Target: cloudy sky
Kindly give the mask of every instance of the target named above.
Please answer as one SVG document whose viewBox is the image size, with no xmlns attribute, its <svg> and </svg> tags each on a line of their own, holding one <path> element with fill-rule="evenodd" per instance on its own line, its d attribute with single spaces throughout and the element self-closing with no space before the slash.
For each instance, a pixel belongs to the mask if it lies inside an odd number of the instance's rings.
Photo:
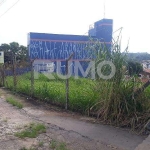
<svg viewBox="0 0 150 150">
<path fill-rule="evenodd" d="M 114 31 L 123 26 L 122 39 L 122 51 L 128 43 L 128 39 L 130 38 L 129 49 L 130 52 L 150 52 L 149 35 L 150 37 L 150 19 L 149 15 L 150 13 L 150 9 L 149 0 L 25 0 L 21 0 L 11 9 L 6 13 L 5 12 L 18 0 L 0 0 L 0 43 L 9 43 L 15 41 L 20 44 L 27 45 L 27 33 L 30 32 L 55 33 L 56 34 L 76 34 L 83 35 L 87 34 L 90 25 L 99 20 L 104 18 L 104 1 L 105 1 L 105 18 L 112 19 L 114 20 L 114 24 L 113 29 Z"/>
</svg>

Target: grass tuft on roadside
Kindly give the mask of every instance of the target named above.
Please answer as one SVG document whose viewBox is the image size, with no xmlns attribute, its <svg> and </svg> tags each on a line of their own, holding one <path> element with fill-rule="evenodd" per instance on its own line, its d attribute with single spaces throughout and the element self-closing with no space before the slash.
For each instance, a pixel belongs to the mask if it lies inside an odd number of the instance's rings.
<svg viewBox="0 0 150 150">
<path fill-rule="evenodd" d="M 39 134 L 44 133 L 46 132 L 46 128 L 44 124 L 39 124 L 41 123 L 35 124 L 36 123 L 32 123 L 26 127 L 23 131 L 15 133 L 15 137 L 16 136 L 20 138 L 24 138 L 28 137 L 29 138 L 36 138 Z"/>
<path fill-rule="evenodd" d="M 50 148 L 53 150 L 68 150 L 66 144 L 63 142 L 59 142 L 55 140 L 52 140 L 50 144 Z"/>
<path fill-rule="evenodd" d="M 23 108 L 23 104 L 14 99 L 10 97 L 5 99 L 7 100 L 6 101 L 14 106 L 15 106 L 20 109 L 21 109 Z"/>
</svg>

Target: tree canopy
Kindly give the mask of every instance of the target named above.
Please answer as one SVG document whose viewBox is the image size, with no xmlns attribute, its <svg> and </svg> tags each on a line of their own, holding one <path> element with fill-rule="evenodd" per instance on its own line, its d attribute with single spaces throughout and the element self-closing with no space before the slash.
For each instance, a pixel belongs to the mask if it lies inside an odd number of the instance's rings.
<svg viewBox="0 0 150 150">
<path fill-rule="evenodd" d="M 137 75 L 143 71 L 143 68 L 141 64 L 137 62 L 130 60 L 129 62 L 128 60 L 127 66 L 129 75 L 132 76 L 133 75 Z"/>
<path fill-rule="evenodd" d="M 138 62 L 142 62 L 144 60 L 150 60 L 150 54 L 146 52 L 144 53 L 145 52 L 141 53 L 128 53 L 127 55 L 128 59 L 134 61 Z"/>
<path fill-rule="evenodd" d="M 4 43 L 0 45 L 0 51 L 4 51 L 4 62 L 11 62 L 13 57 L 15 56 L 17 61 L 26 61 L 27 59 L 27 47 L 26 47 L 22 45 L 18 45 L 20 44 L 16 42 L 12 42 L 8 44 Z"/>
</svg>

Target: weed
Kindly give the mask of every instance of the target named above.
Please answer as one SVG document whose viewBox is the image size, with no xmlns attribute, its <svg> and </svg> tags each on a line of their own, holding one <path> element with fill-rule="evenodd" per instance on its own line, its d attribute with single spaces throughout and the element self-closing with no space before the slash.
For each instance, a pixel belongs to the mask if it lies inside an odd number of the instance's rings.
<svg viewBox="0 0 150 150">
<path fill-rule="evenodd" d="M 21 109 L 23 108 L 23 104 L 14 99 L 10 97 L 5 99 L 7 100 L 6 101 L 14 106 L 15 106 L 20 109 Z"/>
<path fill-rule="evenodd" d="M 60 143 L 56 149 L 57 150 L 68 150 L 65 143 L 63 142 L 61 143 Z"/>
<path fill-rule="evenodd" d="M 29 150 L 27 148 L 23 147 L 18 150 Z"/>
<path fill-rule="evenodd" d="M 57 142 L 54 140 L 52 140 L 50 144 L 50 148 L 55 149 L 57 146 Z"/>
<path fill-rule="evenodd" d="M 15 137 L 16 136 L 20 138 L 26 138 L 24 137 L 32 138 L 36 138 L 39 134 L 44 133 L 46 132 L 46 128 L 44 124 L 35 124 L 33 123 L 31 124 L 24 130 L 20 132 L 15 133 Z"/>
<path fill-rule="evenodd" d="M 52 140 L 50 144 L 50 148 L 54 150 L 54 149 L 59 150 L 68 150 L 65 143 L 63 142 L 59 143 L 58 141 L 54 140 Z"/>
<path fill-rule="evenodd" d="M 92 110 L 96 112 L 98 117 L 102 120 L 108 122 L 117 126 L 131 127 L 133 130 L 137 129 L 141 130 L 144 126 L 144 125 L 148 120 L 149 116 L 147 115 L 150 111 L 148 107 L 146 106 L 150 106 L 149 98 L 146 96 L 144 92 L 139 95 L 137 94 L 136 96 L 135 91 L 140 88 L 143 84 L 139 82 L 137 77 L 135 76 L 131 77 L 128 80 L 124 79 L 127 71 L 126 66 L 126 62 L 127 49 L 125 49 L 125 51 L 122 55 L 121 51 L 120 40 L 118 36 L 118 40 L 114 42 L 112 48 L 111 53 L 109 52 L 108 54 L 108 49 L 103 49 L 100 42 L 99 41 L 99 45 L 95 45 L 95 50 L 96 52 L 98 46 L 99 48 L 100 56 L 99 54 L 98 59 L 99 60 L 96 60 L 98 63 L 104 60 L 108 60 L 112 62 L 114 64 L 115 68 L 115 73 L 114 75 L 111 79 L 107 80 L 100 79 L 98 75 L 97 78 L 97 84 L 96 86 L 99 93 L 99 101 L 92 106 L 91 109 Z M 104 74 L 111 71 L 109 67 L 106 67 L 101 69 L 102 74 Z"/>
<path fill-rule="evenodd" d="M 44 144 L 43 140 L 42 142 L 41 140 L 38 145 L 40 146 L 38 147 L 42 147 Z"/>
</svg>

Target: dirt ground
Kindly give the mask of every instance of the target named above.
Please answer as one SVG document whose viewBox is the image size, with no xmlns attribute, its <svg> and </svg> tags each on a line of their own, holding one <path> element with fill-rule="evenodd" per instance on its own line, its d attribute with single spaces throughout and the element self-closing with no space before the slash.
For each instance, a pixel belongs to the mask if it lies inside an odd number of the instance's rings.
<svg viewBox="0 0 150 150">
<path fill-rule="evenodd" d="M 135 149 L 137 145 L 141 143 L 146 137 L 142 136 L 135 135 L 126 130 L 118 129 L 108 126 L 97 124 L 95 119 L 86 117 L 75 113 L 70 112 L 66 112 L 56 107 L 45 104 L 43 104 L 27 99 L 27 98 L 16 95 L 9 91 L 4 89 L 0 89 L 0 150 L 23 150 L 23 147 L 27 149 L 48 150 L 54 149 L 61 150 L 67 150 L 65 149 L 72 150 L 130 150 Z M 23 130 L 25 126 L 33 122 L 36 123 L 43 123 L 46 127 L 46 133 L 41 134 L 35 138 L 27 138 L 21 139 L 15 136 L 15 133 Z M 24 107 L 20 109 L 6 102 L 6 98 L 12 97 L 16 100 L 22 103 Z M 66 147 L 56 146 L 52 148 L 53 141 L 56 141 L 56 143 L 66 145 Z"/>
</svg>

